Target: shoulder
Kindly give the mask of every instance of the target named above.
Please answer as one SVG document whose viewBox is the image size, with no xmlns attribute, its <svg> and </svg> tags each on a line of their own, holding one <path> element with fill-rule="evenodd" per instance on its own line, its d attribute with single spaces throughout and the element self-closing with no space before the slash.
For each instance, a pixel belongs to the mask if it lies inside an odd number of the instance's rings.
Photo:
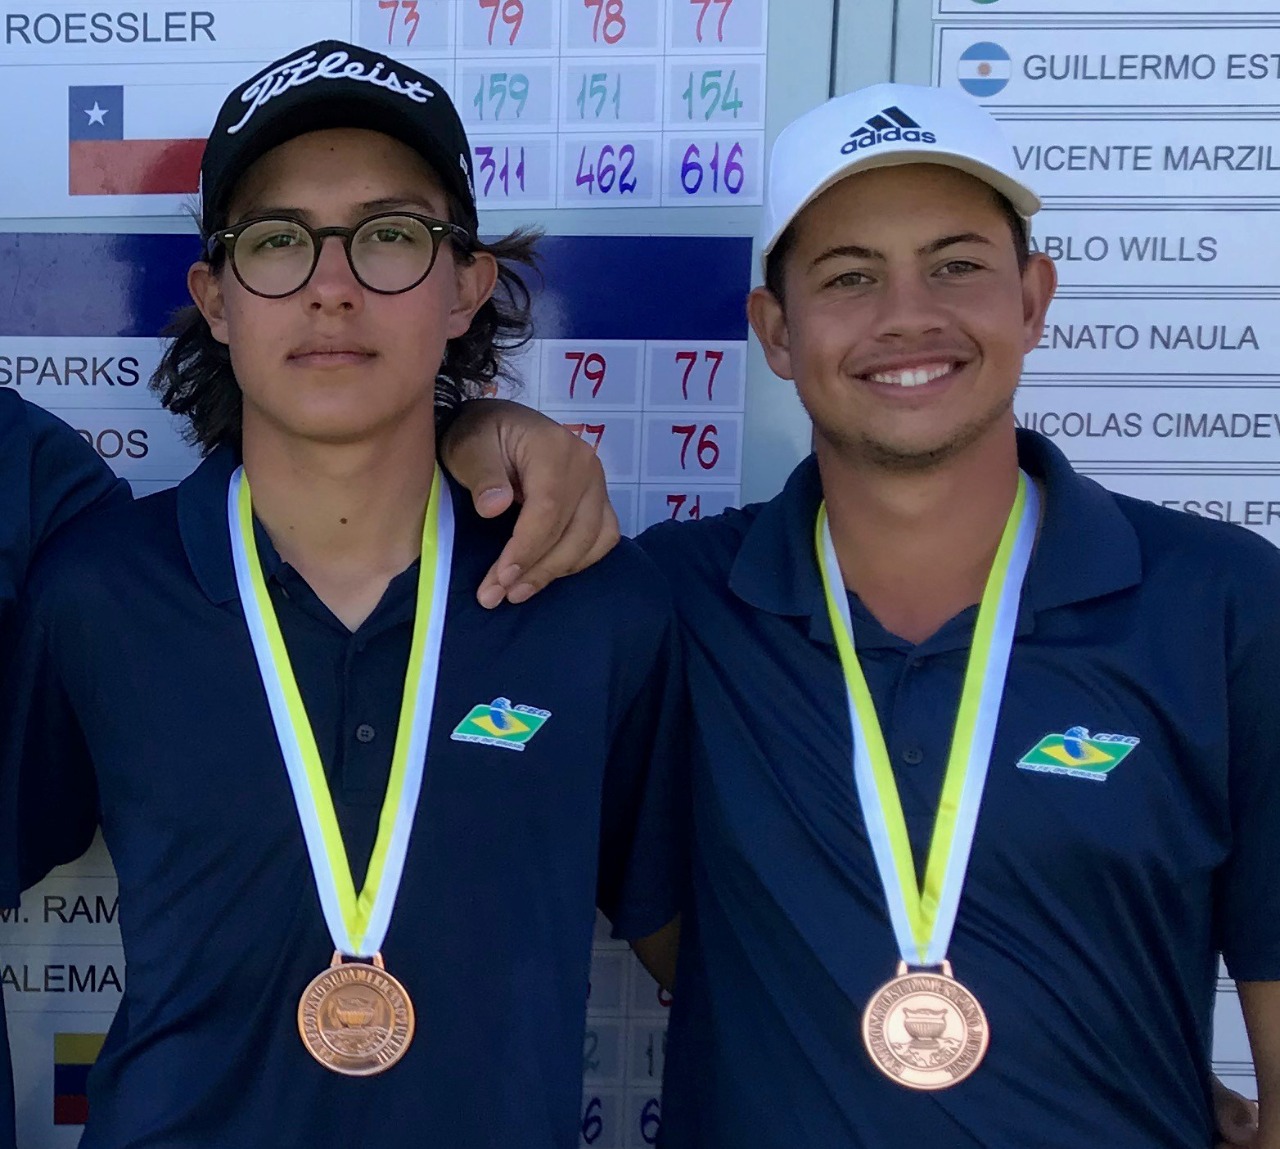
<svg viewBox="0 0 1280 1149">
<path fill-rule="evenodd" d="M 1237 577 L 1280 570 L 1280 549 L 1259 534 L 1239 525 L 1162 506 L 1143 499 L 1112 492 L 1111 498 L 1134 530 L 1145 562 L 1152 567 L 1176 564 L 1189 576 L 1210 571 L 1220 577 Z"/>
<path fill-rule="evenodd" d="M 109 469 L 83 437 L 59 416 L 7 389 L 0 389 L 0 431 L 7 443 L 18 447 L 27 457 L 46 456 L 96 473 L 108 473 Z"/>
<path fill-rule="evenodd" d="M 119 611 L 141 571 L 155 571 L 157 556 L 180 546 L 176 524 L 176 492 L 171 489 L 136 500 L 112 501 L 89 508 L 60 530 L 39 553 L 31 568 L 26 590 L 26 606 L 35 620 L 46 623 L 81 612 L 100 618 L 103 610 Z"/>
<path fill-rule="evenodd" d="M 765 504 L 757 503 L 694 522 L 666 522 L 655 524 L 642 533 L 636 540 L 645 553 L 675 585 L 688 578 L 716 578 L 726 580 L 746 536 Z"/>
<path fill-rule="evenodd" d="M 1216 605 L 1223 615 L 1228 639 L 1246 640 L 1260 629 L 1280 639 L 1280 549 L 1257 533 L 1241 526 L 1164 507 L 1122 494 L 1111 495 L 1136 534 L 1142 558 L 1144 583 L 1151 580 L 1180 593 L 1189 622 Z"/>
<path fill-rule="evenodd" d="M 47 536 L 84 511 L 102 503 L 125 502 L 130 498 L 129 485 L 117 477 L 83 436 L 56 415 L 14 393 L 0 389 L 0 435 L 3 439 L 0 467 L 4 468 L 3 484 L 11 499 L 20 499 L 29 510 L 33 546 L 39 546 Z"/>
<path fill-rule="evenodd" d="M 529 602 L 513 609 L 537 618 L 542 624 L 571 629 L 578 625 L 610 627 L 616 633 L 651 637 L 655 627 L 660 631 L 672 612 L 671 594 L 662 570 L 635 541 L 624 538 L 603 558 L 591 566 L 551 583 Z M 494 519 L 482 519 L 475 511 L 466 492 L 456 491 L 453 502 L 455 527 L 455 584 L 474 590 L 512 536 L 517 516 L 516 509 Z"/>
</svg>

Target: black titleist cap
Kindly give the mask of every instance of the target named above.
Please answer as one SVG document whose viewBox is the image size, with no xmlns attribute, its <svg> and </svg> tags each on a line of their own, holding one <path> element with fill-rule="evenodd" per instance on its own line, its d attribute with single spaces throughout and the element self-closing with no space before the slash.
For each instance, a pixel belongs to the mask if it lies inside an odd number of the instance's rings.
<svg viewBox="0 0 1280 1149">
<path fill-rule="evenodd" d="M 225 223 L 224 215 L 234 184 L 257 159 L 286 141 L 313 131 L 336 128 L 366 128 L 397 138 L 424 157 L 450 194 L 463 205 L 462 218 L 452 220 L 474 235 L 478 225 L 469 143 L 460 118 L 448 94 L 433 79 L 385 55 L 343 41 L 326 40 L 288 54 L 234 90 L 224 102 L 206 146 L 201 167 L 202 223 L 206 233 Z"/>
</svg>

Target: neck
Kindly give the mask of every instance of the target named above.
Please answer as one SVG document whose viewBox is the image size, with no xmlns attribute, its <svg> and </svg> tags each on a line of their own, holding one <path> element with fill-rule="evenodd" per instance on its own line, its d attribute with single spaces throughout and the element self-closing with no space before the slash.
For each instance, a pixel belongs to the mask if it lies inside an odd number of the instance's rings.
<svg viewBox="0 0 1280 1149">
<path fill-rule="evenodd" d="M 918 471 L 891 471 L 858 459 L 819 438 L 816 449 L 834 545 L 845 584 L 887 630 L 914 643 L 922 642 L 958 613 L 980 601 L 1017 489 L 1018 465 L 1013 430 L 1001 424 L 987 439 L 934 467 Z"/>
<path fill-rule="evenodd" d="M 255 513 L 284 561 L 294 567 L 335 615 L 354 631 L 379 602 L 389 582 L 420 556 L 423 524 L 436 463 L 432 427 L 420 428 L 412 418 L 393 434 L 370 441 L 339 444 L 321 443 L 285 434 L 246 412 L 242 443 L 243 463 L 250 484 Z"/>
</svg>

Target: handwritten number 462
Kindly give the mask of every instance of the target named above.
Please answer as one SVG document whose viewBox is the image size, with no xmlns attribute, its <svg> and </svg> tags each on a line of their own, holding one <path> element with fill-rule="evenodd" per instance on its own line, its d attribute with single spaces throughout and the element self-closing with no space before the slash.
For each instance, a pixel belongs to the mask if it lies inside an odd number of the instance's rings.
<svg viewBox="0 0 1280 1149">
<path fill-rule="evenodd" d="M 387 44 L 393 44 L 398 14 L 403 10 L 403 23 L 409 29 L 403 46 L 411 46 L 415 37 L 421 17 L 417 10 L 419 0 L 378 0 L 378 10 L 390 11 Z"/>
</svg>

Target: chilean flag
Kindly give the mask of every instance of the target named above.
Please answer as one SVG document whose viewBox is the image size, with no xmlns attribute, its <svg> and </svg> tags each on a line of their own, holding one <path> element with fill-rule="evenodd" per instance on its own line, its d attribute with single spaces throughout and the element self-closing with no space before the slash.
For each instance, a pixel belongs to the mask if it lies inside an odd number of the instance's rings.
<svg viewBox="0 0 1280 1149">
<path fill-rule="evenodd" d="M 70 86 L 69 91 L 69 194 L 74 195 L 132 195 L 196 193 L 199 189 L 199 172 L 205 139 L 174 138 L 165 121 L 173 116 L 173 104 L 164 97 L 175 94 L 164 88 L 129 88 L 127 105 L 124 86 Z"/>
</svg>

